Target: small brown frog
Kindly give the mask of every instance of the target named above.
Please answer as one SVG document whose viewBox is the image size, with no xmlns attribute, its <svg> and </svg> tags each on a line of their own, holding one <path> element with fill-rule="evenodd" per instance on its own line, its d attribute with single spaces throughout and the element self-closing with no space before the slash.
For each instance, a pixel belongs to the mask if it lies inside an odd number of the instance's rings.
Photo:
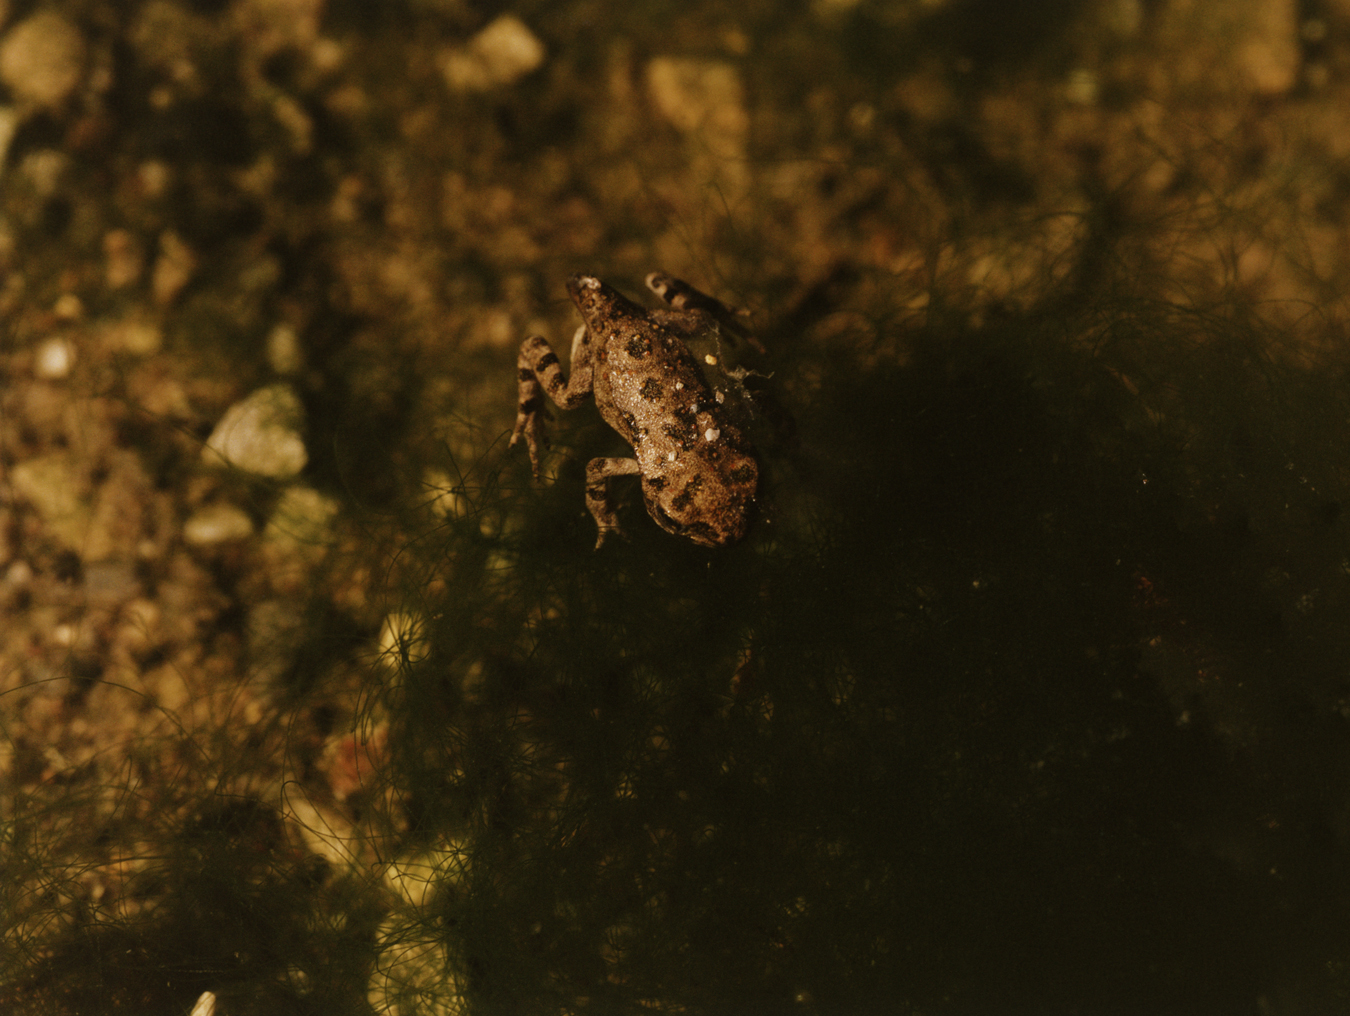
<svg viewBox="0 0 1350 1016">
<path fill-rule="evenodd" d="M 724 330 L 744 334 L 734 311 L 676 278 L 653 272 L 645 281 L 672 309 L 646 310 L 591 275 L 574 275 L 566 287 L 584 322 L 573 338 L 569 380 L 546 339 L 534 335 L 523 341 L 518 360 L 518 413 L 510 445 L 524 436 L 537 479 L 540 445 L 545 445 L 543 391 L 562 409 L 574 408 L 593 392 L 601 416 L 633 446 L 633 458 L 604 457 L 592 459 L 587 465 L 585 501 L 598 526 L 597 548 L 619 527 L 608 489 L 611 477 L 639 474 L 648 511 L 661 528 L 707 547 L 727 546 L 745 536 L 753 510 L 759 469 L 750 444 L 723 406 L 723 394 L 713 392 L 684 340 Z"/>
</svg>

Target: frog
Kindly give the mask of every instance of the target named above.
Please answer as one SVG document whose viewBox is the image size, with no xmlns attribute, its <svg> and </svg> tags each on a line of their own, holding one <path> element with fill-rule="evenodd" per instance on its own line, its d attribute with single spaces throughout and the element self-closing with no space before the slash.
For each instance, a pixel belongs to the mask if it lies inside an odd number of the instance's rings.
<svg viewBox="0 0 1350 1016">
<path fill-rule="evenodd" d="M 535 480 L 539 477 L 541 448 L 546 446 L 544 393 L 562 410 L 574 409 L 592 395 L 602 418 L 632 447 L 632 456 L 592 458 L 586 466 L 585 503 L 598 528 L 597 551 L 612 536 L 622 536 L 610 482 L 624 476 L 639 475 L 644 502 L 652 519 L 664 530 L 706 548 L 726 547 L 744 538 L 754 515 L 760 468 L 753 447 L 719 391 L 714 392 L 685 340 L 711 335 L 731 341 L 749 336 L 739 312 L 671 275 L 655 271 L 646 277 L 646 286 L 668 305 L 649 311 L 591 274 L 574 274 L 565 287 L 583 322 L 573 335 L 568 377 L 547 339 L 535 334 L 523 340 L 518 357 L 518 411 L 509 446 L 525 440 Z"/>
</svg>

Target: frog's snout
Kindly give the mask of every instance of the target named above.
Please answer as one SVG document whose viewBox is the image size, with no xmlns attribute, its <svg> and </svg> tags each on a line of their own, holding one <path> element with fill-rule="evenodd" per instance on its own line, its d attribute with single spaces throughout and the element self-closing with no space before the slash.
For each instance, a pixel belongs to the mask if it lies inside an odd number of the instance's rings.
<svg viewBox="0 0 1350 1016">
<path fill-rule="evenodd" d="M 598 278 L 592 275 L 578 274 L 574 274 L 568 279 L 567 286 L 570 293 L 574 294 L 583 289 L 592 290 L 599 290 L 602 284 Z"/>
</svg>

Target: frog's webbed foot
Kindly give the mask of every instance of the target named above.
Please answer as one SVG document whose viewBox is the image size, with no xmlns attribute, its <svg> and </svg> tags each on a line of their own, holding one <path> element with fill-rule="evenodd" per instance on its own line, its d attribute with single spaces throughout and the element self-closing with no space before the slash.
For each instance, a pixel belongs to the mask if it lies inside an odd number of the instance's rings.
<svg viewBox="0 0 1350 1016">
<path fill-rule="evenodd" d="M 600 457 L 592 460 L 587 464 L 585 498 L 588 509 L 597 523 L 598 531 L 596 549 L 600 548 L 608 536 L 615 535 L 626 538 L 620 528 L 610 495 L 609 482 L 611 477 L 640 474 L 640 466 L 636 459 L 612 457 L 608 458 Z"/>
<path fill-rule="evenodd" d="M 751 333 L 745 311 L 732 307 L 697 289 L 684 281 L 664 273 L 652 272 L 646 278 L 646 286 L 677 312 L 701 312 L 715 321 L 732 336 L 745 339 L 760 352 L 764 352 L 763 347 Z"/>
</svg>

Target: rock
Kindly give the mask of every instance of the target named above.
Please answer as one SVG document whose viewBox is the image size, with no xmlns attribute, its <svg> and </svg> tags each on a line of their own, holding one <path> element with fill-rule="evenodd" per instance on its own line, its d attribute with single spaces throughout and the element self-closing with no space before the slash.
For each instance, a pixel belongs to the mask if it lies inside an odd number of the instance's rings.
<svg viewBox="0 0 1350 1016">
<path fill-rule="evenodd" d="M 166 230 L 160 237 L 160 251 L 152 273 L 152 290 L 156 303 L 162 306 L 168 305 L 189 282 L 197 266 L 197 259 L 191 248 L 172 230 Z"/>
<path fill-rule="evenodd" d="M 153 503 L 156 496 L 154 484 L 136 453 L 127 448 L 114 448 L 107 451 L 98 473 L 101 478 L 94 490 L 90 525 L 81 550 L 87 561 L 130 560 L 136 557 L 140 549 L 148 515 L 154 511 Z"/>
<path fill-rule="evenodd" d="M 84 313 L 83 301 L 76 294 L 68 292 L 62 294 L 55 302 L 52 309 L 53 315 L 60 320 L 67 321 L 76 321 L 83 317 Z"/>
<path fill-rule="evenodd" d="M 734 139 L 738 147 L 748 130 L 749 120 L 744 105 L 743 89 L 735 68 L 728 63 L 687 58 L 657 57 L 648 64 L 647 75 L 649 92 L 658 111 L 683 133 L 704 132 L 718 138 Z"/>
<path fill-rule="evenodd" d="M 1284 94 L 1296 87 L 1301 61 L 1301 48 L 1299 40 L 1299 6 L 1296 0 L 1261 0 L 1251 6 L 1245 36 L 1238 45 L 1237 62 L 1255 93 L 1266 95 Z"/>
<path fill-rule="evenodd" d="M 34 372 L 37 377 L 49 380 L 59 380 L 68 376 L 75 360 L 75 348 L 67 339 L 58 337 L 47 340 L 39 346 L 34 359 Z"/>
<path fill-rule="evenodd" d="M 111 352 L 123 352 L 138 356 L 148 356 L 159 351 L 162 345 L 162 331 L 158 325 L 150 321 L 131 317 L 118 320 L 101 323 L 99 336 L 104 348 Z"/>
<path fill-rule="evenodd" d="M 1228 0 L 1220 4 L 1174 0 L 1156 7 L 1154 30 L 1160 65 L 1176 87 L 1223 93 L 1230 92 L 1271 96 L 1287 93 L 1297 84 L 1302 58 L 1299 36 L 1299 5 L 1296 0 Z"/>
<path fill-rule="evenodd" d="M 0 161 L 5 159 L 16 132 L 21 123 L 22 118 L 17 108 L 13 106 L 0 106 Z"/>
<path fill-rule="evenodd" d="M 232 17 L 237 30 L 251 52 L 253 58 L 261 60 L 290 47 L 305 52 L 317 41 L 326 0 L 235 0 L 232 6 Z"/>
<path fill-rule="evenodd" d="M 336 501 L 308 487 L 296 484 L 286 488 L 264 529 L 261 560 L 273 589 L 280 593 L 298 595 L 312 584 L 312 570 L 325 556 L 334 540 L 334 522 L 341 507 Z"/>
<path fill-rule="evenodd" d="M 92 512 L 87 495 L 87 485 L 73 455 L 67 451 L 29 459 L 15 464 L 10 471 L 10 480 L 16 492 L 31 504 L 48 532 L 67 547 L 81 547 L 88 532 Z"/>
<path fill-rule="evenodd" d="M 731 194 L 740 194 L 748 182 L 745 167 L 749 120 L 741 80 L 735 67 L 725 62 L 687 58 L 657 57 L 648 64 L 646 74 L 649 95 L 658 112 L 690 140 L 695 174 L 713 182 Z"/>
<path fill-rule="evenodd" d="M 464 46 L 448 50 L 442 58 L 442 70 L 448 85 L 454 91 L 481 91 L 510 84 L 538 68 L 545 59 L 546 49 L 522 21 L 511 15 L 502 15 L 485 27 Z"/>
<path fill-rule="evenodd" d="M 62 178 L 71 164 L 70 156 L 54 148 L 39 148 L 25 154 L 17 167 L 19 174 L 29 182 L 38 195 L 44 197 L 54 196 L 61 184 Z"/>
<path fill-rule="evenodd" d="M 305 624 L 303 601 L 299 596 L 285 596 L 254 603 L 248 610 L 245 630 L 252 671 L 255 676 L 266 681 L 277 680 L 292 666 L 304 641 L 303 631 Z"/>
<path fill-rule="evenodd" d="M 200 509 L 185 522 L 183 530 L 184 541 L 193 546 L 212 546 L 227 542 L 249 538 L 253 533 L 253 523 L 249 516 L 238 507 L 228 504 L 215 504 Z"/>
<path fill-rule="evenodd" d="M 84 569 L 83 582 L 85 595 L 90 604 L 105 607 L 114 606 L 133 598 L 141 589 L 136 575 L 134 562 L 126 560 L 108 560 L 87 563 Z"/>
<path fill-rule="evenodd" d="M 236 468 L 268 477 L 283 478 L 297 475 L 307 465 L 307 453 L 300 429 L 303 419 L 303 407 L 297 394 L 288 384 L 279 384 L 261 388 L 228 409 L 209 437 L 202 456 L 206 461 L 219 463 L 221 459 Z"/>
<path fill-rule="evenodd" d="M 73 93 L 83 76 L 86 56 L 86 43 L 79 29 L 58 13 L 48 10 L 35 14 L 14 26 L 0 42 L 0 80 L 10 88 L 21 103 L 41 107 L 57 107 Z"/>
<path fill-rule="evenodd" d="M 377 643 L 378 658 L 381 664 L 392 670 L 397 670 L 410 664 L 422 661 L 430 653 L 429 641 L 425 633 L 425 620 L 416 614 L 392 613 L 384 617 Z"/>
<path fill-rule="evenodd" d="M 143 251 L 135 236 L 128 230 L 119 228 L 110 230 L 104 235 L 102 243 L 106 262 L 106 284 L 109 289 L 116 289 L 133 284 L 139 279 L 143 268 Z"/>
<path fill-rule="evenodd" d="M 265 528 L 264 538 L 271 543 L 290 548 L 313 547 L 326 548 L 333 539 L 332 525 L 341 507 L 334 499 L 303 485 L 289 487 L 282 495 Z"/>
<path fill-rule="evenodd" d="M 266 353 L 269 365 L 278 375 L 295 375 L 304 367 L 304 354 L 298 333 L 289 325 L 282 322 L 273 327 L 267 338 Z"/>
</svg>

